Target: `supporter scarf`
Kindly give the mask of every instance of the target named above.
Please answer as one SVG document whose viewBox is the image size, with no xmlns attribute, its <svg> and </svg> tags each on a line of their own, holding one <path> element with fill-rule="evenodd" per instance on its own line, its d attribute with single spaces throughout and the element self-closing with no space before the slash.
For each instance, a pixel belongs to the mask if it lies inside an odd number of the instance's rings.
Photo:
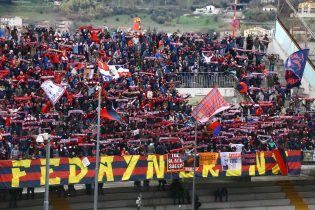
<svg viewBox="0 0 315 210">
<path fill-rule="evenodd" d="M 41 121 L 31 121 L 25 122 L 25 120 L 22 124 L 23 126 L 26 125 L 40 125 L 41 123 Z"/>
<path fill-rule="evenodd" d="M 14 97 L 14 101 L 23 101 L 27 100 L 27 101 L 31 100 L 31 97 L 29 96 L 25 96 L 23 97 Z"/>
<path fill-rule="evenodd" d="M 68 116 L 70 116 L 72 114 L 84 114 L 84 111 L 82 110 L 69 110 L 68 112 Z"/>
<path fill-rule="evenodd" d="M 64 144 L 72 142 L 77 142 L 78 140 L 78 138 L 70 138 L 66 139 L 60 139 L 59 143 L 66 143 Z"/>
<path fill-rule="evenodd" d="M 92 143 L 79 143 L 78 146 L 89 147 L 93 147 L 96 145 Z"/>
<path fill-rule="evenodd" d="M 8 74 L 9 76 L 10 70 L 0 70 L 0 79 L 1 79 L 7 76 Z"/>
<path fill-rule="evenodd" d="M 38 126 L 22 126 L 22 130 L 26 130 L 39 129 L 42 127 Z"/>
<path fill-rule="evenodd" d="M 55 123 L 56 120 L 54 119 L 43 119 L 39 122 L 43 123 L 47 123 L 50 122 Z"/>
</svg>

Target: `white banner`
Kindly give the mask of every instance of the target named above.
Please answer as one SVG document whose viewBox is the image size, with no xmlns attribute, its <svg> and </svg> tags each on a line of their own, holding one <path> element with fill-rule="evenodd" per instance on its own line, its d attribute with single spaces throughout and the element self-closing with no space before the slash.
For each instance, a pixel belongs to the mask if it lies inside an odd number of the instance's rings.
<svg viewBox="0 0 315 210">
<path fill-rule="evenodd" d="M 239 152 L 221 152 L 220 155 L 221 163 L 222 167 L 222 171 L 233 170 L 241 170 L 242 168 L 241 153 Z"/>
<path fill-rule="evenodd" d="M 90 162 L 88 158 L 86 157 L 85 156 L 82 160 L 82 163 L 85 168 L 89 166 L 90 164 Z"/>
<path fill-rule="evenodd" d="M 54 105 L 56 104 L 61 97 L 65 92 L 65 88 L 62 87 L 53 83 L 51 80 L 47 80 L 41 84 L 41 88 L 43 89 L 47 96 Z"/>
<path fill-rule="evenodd" d="M 139 135 L 140 132 L 139 129 L 135 129 L 137 130 L 132 130 L 133 136 Z"/>
</svg>

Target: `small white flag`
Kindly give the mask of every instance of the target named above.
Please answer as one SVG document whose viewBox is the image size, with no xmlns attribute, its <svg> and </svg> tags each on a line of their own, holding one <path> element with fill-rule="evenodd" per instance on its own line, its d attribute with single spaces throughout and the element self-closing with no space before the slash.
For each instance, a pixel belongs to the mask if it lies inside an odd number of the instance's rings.
<svg viewBox="0 0 315 210">
<path fill-rule="evenodd" d="M 86 157 L 82 159 L 82 163 L 84 167 L 88 167 L 90 164 L 90 162 L 88 158 Z"/>
<path fill-rule="evenodd" d="M 133 136 L 139 135 L 140 132 L 139 129 L 134 130 L 131 132 L 133 132 Z"/>
</svg>

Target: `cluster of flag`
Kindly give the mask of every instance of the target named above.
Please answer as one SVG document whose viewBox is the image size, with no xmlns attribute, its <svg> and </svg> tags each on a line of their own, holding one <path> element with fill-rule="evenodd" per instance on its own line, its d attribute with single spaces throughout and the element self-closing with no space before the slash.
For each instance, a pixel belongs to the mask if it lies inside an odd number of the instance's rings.
<svg viewBox="0 0 315 210">
<path fill-rule="evenodd" d="M 109 81 L 109 82 L 113 79 L 117 79 L 121 77 L 128 77 L 132 76 L 128 69 L 122 68 L 121 66 L 109 65 L 99 60 L 97 60 L 98 69 L 101 76 L 104 81 Z M 63 94 L 67 93 L 65 88 L 57 84 L 50 80 L 48 80 L 41 84 L 41 87 L 52 104 L 55 105 L 63 95 Z M 116 112 L 112 106 L 108 107 L 106 107 L 102 109 L 100 114 L 101 118 L 107 119 L 110 120 L 117 121 L 122 124 L 122 120 L 118 113 Z M 4 75 L 4 76 L 8 73 L 6 72 L 1 72 L 0 76 Z M 49 103 L 45 109 L 45 110 L 49 108 L 50 104 L 51 103 Z M 94 70 L 92 73 L 91 72 L 89 73 L 94 74 Z M 93 75 L 91 76 L 89 77 L 93 77 Z"/>
<path fill-rule="evenodd" d="M 100 74 L 101 75 L 103 80 L 107 82 L 113 81 L 111 80 L 113 79 L 117 79 L 121 77 L 128 77 L 132 76 L 128 69 L 122 68 L 121 66 L 109 65 L 99 60 L 97 60 L 97 63 Z M 123 124 L 122 120 L 120 116 L 115 110 L 112 106 L 107 106 L 109 107 L 104 107 L 100 112 L 100 117 L 108 120 L 120 122 L 118 123 Z"/>
<path fill-rule="evenodd" d="M 204 97 L 200 103 L 196 106 L 192 112 L 192 116 L 194 117 L 196 121 L 203 123 L 207 122 L 217 114 L 229 108 L 230 108 L 230 106 L 224 99 L 217 88 L 213 88 L 208 94 L 208 95 Z M 288 174 L 288 168 L 287 159 L 285 153 L 283 149 L 278 148 L 274 150 L 275 157 L 279 165 L 279 167 L 281 171 L 284 176 Z M 221 130 L 222 126 L 218 120 L 215 120 L 207 126 L 208 130 L 214 131 L 213 132 L 213 136 L 216 137 L 220 135 Z"/>
</svg>

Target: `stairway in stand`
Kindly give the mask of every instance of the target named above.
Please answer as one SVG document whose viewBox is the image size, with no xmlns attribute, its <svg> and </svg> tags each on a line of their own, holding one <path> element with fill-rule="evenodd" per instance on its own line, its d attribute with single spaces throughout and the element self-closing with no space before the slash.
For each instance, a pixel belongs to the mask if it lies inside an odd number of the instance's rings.
<svg viewBox="0 0 315 210">
<path fill-rule="evenodd" d="M 266 181 L 256 182 L 251 182 L 248 180 L 233 178 L 228 179 L 219 179 L 213 180 L 199 179 L 196 184 L 196 192 L 202 205 L 199 210 L 311 210 L 315 210 L 315 182 L 312 180 L 303 180 L 287 182 Z M 132 187 L 133 183 L 128 185 L 117 183 L 116 187 L 113 183 L 104 184 L 111 188 L 104 188 L 104 195 L 99 196 L 98 210 L 136 210 L 136 200 L 139 195 L 139 191 Z M 192 205 L 186 202 L 182 204 L 175 204 L 167 187 L 165 191 L 157 191 L 157 181 L 151 181 L 149 189 L 141 189 L 144 207 L 140 210 L 190 210 Z M 50 210 L 89 210 L 93 209 L 93 195 L 86 195 L 82 185 L 77 185 L 77 196 L 73 197 L 61 197 L 51 194 L 50 199 Z M 34 200 L 22 200 L 18 201 L 18 207 L 16 210 L 43 210 L 43 193 L 37 193 Z M 218 187 L 226 187 L 228 191 L 228 201 L 215 201 L 214 192 Z M 192 184 L 190 179 L 185 179 L 183 185 L 186 190 L 191 191 Z M 5 202 L 0 202 L 0 210 L 7 209 L 8 200 Z"/>
</svg>

